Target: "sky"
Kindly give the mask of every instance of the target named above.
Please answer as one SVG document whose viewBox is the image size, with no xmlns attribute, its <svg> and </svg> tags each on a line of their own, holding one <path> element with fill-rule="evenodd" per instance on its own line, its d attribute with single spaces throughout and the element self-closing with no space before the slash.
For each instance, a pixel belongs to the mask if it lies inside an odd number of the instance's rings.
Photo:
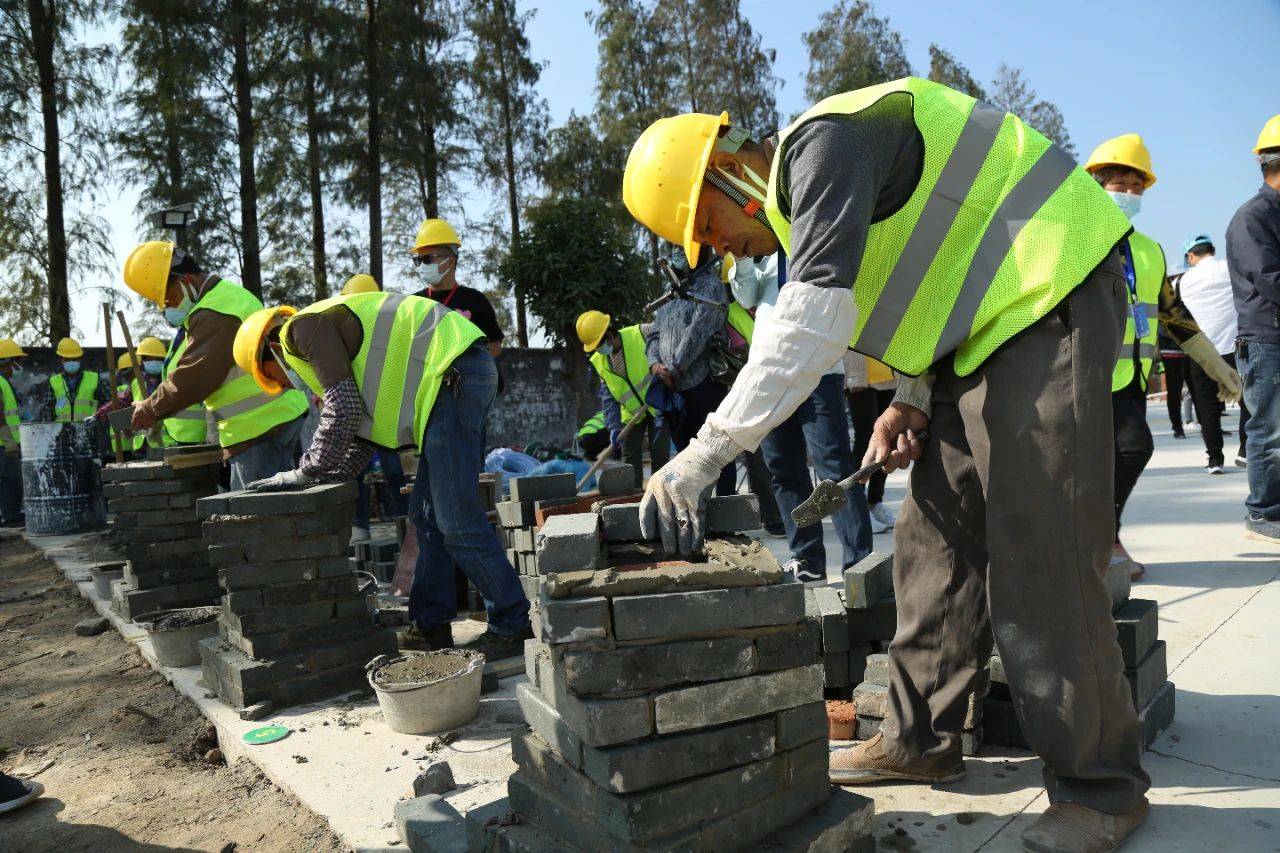
<svg viewBox="0 0 1280 853">
<path fill-rule="evenodd" d="M 1173 270 L 1180 267 L 1182 240 L 1202 230 L 1220 242 L 1230 216 L 1262 183 L 1251 150 L 1263 122 L 1280 111 L 1273 68 L 1263 60 L 1275 54 L 1280 38 L 1280 0 L 1230 0 L 1214 3 L 1168 0 L 1157 2 L 1078 0 L 1063 3 L 935 0 L 879 1 L 874 6 L 901 33 L 915 73 L 927 74 L 929 44 L 934 41 L 954 55 L 982 83 L 990 82 L 1001 62 L 1021 68 L 1040 97 L 1059 105 L 1081 161 L 1101 140 L 1124 133 L 1139 132 L 1150 149 L 1157 179 L 1133 225 L 1162 244 Z M 540 86 L 555 125 L 572 112 L 591 113 L 595 98 L 596 39 L 584 15 L 596 5 L 589 0 L 521 0 L 521 7 L 537 9 L 528 31 L 533 57 L 546 63 Z M 777 103 L 784 119 L 806 108 L 803 83 L 808 54 L 801 38 L 835 0 L 743 0 L 741 7 L 766 46 L 778 51 L 774 72 L 782 80 Z M 102 212 L 111 225 L 118 270 L 137 235 L 136 196 L 122 187 L 117 199 Z M 87 292 L 73 298 L 74 324 L 88 342 L 101 342 L 99 297 Z M 475 191 L 463 203 L 470 218 L 485 215 L 487 195 Z"/>
</svg>

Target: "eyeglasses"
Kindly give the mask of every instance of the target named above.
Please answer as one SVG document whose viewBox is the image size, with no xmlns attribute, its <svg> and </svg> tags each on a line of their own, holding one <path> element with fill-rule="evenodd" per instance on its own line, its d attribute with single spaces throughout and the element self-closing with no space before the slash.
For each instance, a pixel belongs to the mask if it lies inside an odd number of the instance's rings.
<svg viewBox="0 0 1280 853">
<path fill-rule="evenodd" d="M 414 254 L 410 256 L 414 267 L 418 267 L 426 263 L 442 263 L 452 258 L 452 255 L 445 253 L 428 253 L 424 254 Z"/>
</svg>

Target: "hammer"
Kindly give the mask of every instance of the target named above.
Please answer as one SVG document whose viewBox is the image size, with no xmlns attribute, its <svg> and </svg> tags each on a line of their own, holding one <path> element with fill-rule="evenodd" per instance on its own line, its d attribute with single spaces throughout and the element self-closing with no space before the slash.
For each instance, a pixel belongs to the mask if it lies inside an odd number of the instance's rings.
<svg viewBox="0 0 1280 853">
<path fill-rule="evenodd" d="M 830 516 L 847 504 L 847 492 L 859 481 L 882 470 L 887 462 L 887 458 L 863 467 L 838 483 L 830 480 L 823 480 L 814 489 L 810 496 L 792 511 L 791 516 L 796 527 L 804 527 L 820 522 L 822 518 Z M 928 441 L 928 431 L 924 430 L 914 434 L 921 443 Z"/>
</svg>

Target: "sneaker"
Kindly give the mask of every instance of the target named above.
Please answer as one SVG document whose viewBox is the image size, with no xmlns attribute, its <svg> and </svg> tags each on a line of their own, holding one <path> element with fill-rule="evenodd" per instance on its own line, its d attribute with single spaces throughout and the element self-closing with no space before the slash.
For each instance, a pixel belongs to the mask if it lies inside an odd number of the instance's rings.
<svg viewBox="0 0 1280 853">
<path fill-rule="evenodd" d="M 481 652 L 485 657 L 487 661 L 495 661 L 524 655 L 524 640 L 533 639 L 532 627 L 527 626 L 522 632 L 513 636 L 501 635 L 489 630 L 467 643 L 462 644 L 457 648 Z"/>
<path fill-rule="evenodd" d="M 825 573 L 820 573 L 810 569 L 806 563 L 799 559 L 792 559 L 783 566 L 783 571 L 793 573 L 796 581 L 808 587 L 813 587 L 825 585 L 826 581 Z"/>
<path fill-rule="evenodd" d="M 953 782 L 964 778 L 966 773 L 964 763 L 958 753 L 951 760 L 927 761 L 920 759 L 901 762 L 889 757 L 883 747 L 883 735 L 878 733 L 870 739 L 850 748 L 839 749 L 831 752 L 829 764 L 829 778 L 832 783 L 844 785 L 856 785 L 884 781 L 904 781 L 931 784 Z"/>
<path fill-rule="evenodd" d="M 1206 466 L 1205 470 L 1208 475 L 1221 475 L 1224 473 L 1222 465 L 1215 465 L 1211 464 Z"/>
<path fill-rule="evenodd" d="M 453 640 L 450 625 L 446 623 L 424 631 L 415 624 L 409 626 L 397 635 L 398 644 L 401 650 L 432 651 L 453 647 Z"/>
<path fill-rule="evenodd" d="M 18 778 L 0 772 L 0 814 L 13 811 L 29 804 L 44 794 L 44 786 L 37 781 Z"/>
<path fill-rule="evenodd" d="M 1234 461 L 1235 466 L 1242 468 L 1247 468 L 1247 461 L 1245 457 L 1241 455 L 1237 455 Z"/>
<path fill-rule="evenodd" d="M 1113 815 L 1070 802 L 1053 803 L 1022 835 L 1024 849 L 1038 853 L 1098 853 L 1117 849 L 1131 833 L 1145 821 L 1149 810 L 1149 804 L 1145 796 L 1134 809 L 1119 815 Z"/>
<path fill-rule="evenodd" d="M 876 504 L 870 508 L 870 514 L 872 521 L 873 532 L 879 533 L 893 528 L 896 523 L 896 517 L 893 512 L 885 503 L 881 502 Z M 876 530 L 876 522 L 879 522 L 881 529 Z"/>
<path fill-rule="evenodd" d="M 1245 520 L 1246 538 L 1280 545 L 1280 520 L 1271 520 L 1259 517 L 1250 516 Z"/>
<path fill-rule="evenodd" d="M 770 537 L 777 539 L 784 539 L 786 536 L 786 531 L 783 522 L 780 520 L 775 522 L 765 524 L 763 528 Z"/>
<path fill-rule="evenodd" d="M 353 526 L 349 542 L 353 545 L 359 543 L 369 541 L 371 537 L 369 529 Z"/>
</svg>

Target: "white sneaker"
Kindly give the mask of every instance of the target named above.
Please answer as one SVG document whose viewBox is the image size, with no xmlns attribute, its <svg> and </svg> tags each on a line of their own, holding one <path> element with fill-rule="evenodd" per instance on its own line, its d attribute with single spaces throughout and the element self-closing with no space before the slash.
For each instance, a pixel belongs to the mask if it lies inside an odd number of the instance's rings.
<svg viewBox="0 0 1280 853">
<path fill-rule="evenodd" d="M 1235 466 L 1242 468 L 1247 468 L 1247 461 L 1245 457 L 1238 455 L 1234 461 Z"/>
<path fill-rule="evenodd" d="M 1222 466 L 1214 465 L 1207 465 L 1205 469 L 1206 473 L 1210 475 L 1220 475 L 1224 474 Z"/>
<path fill-rule="evenodd" d="M 885 503 L 880 502 L 870 508 L 870 513 L 873 523 L 873 532 L 877 533 L 886 531 L 893 528 L 896 523 L 896 518 L 893 512 Z M 880 524 L 880 529 L 876 529 L 876 522 Z"/>
<path fill-rule="evenodd" d="M 792 572 L 797 582 L 801 583 L 807 587 L 826 586 L 826 576 L 810 570 L 805 563 L 798 559 L 793 558 L 783 566 L 783 570 Z"/>
<path fill-rule="evenodd" d="M 370 529 L 357 527 L 353 526 L 350 539 L 350 544 L 355 544 L 370 541 Z"/>
</svg>

